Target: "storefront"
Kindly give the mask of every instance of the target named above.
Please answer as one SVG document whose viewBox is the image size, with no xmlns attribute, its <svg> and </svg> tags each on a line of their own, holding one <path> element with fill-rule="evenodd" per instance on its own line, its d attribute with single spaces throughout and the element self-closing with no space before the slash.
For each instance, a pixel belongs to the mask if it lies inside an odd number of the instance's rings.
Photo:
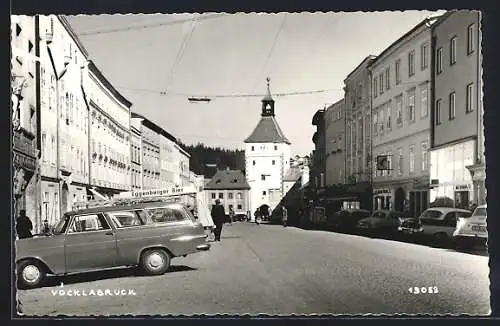
<svg viewBox="0 0 500 326">
<path fill-rule="evenodd" d="M 413 188 L 409 191 L 408 200 L 408 210 L 412 217 L 416 217 L 418 216 L 429 207 L 429 179 L 428 175 L 423 177 L 417 178 L 413 181 Z"/>
<path fill-rule="evenodd" d="M 454 207 L 468 207 L 473 201 L 477 201 L 477 192 L 474 188 L 479 188 L 480 181 L 476 182 L 476 187 L 475 186 L 469 168 L 474 162 L 475 140 L 468 141 L 438 149 L 432 150 L 430 157 L 431 161 L 430 182 L 432 186 L 430 193 L 430 202 L 433 203 L 439 201 L 450 201 Z M 476 178 L 480 179 L 483 177 L 479 176 Z"/>
<path fill-rule="evenodd" d="M 379 189 L 374 189 L 374 210 L 391 210 L 393 206 L 392 199 L 392 193 L 391 189 L 387 188 L 377 188 Z"/>
</svg>

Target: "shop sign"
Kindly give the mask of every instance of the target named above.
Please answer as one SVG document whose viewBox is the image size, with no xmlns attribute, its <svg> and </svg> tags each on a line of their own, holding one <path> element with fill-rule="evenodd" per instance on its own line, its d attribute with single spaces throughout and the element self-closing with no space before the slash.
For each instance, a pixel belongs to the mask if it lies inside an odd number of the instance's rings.
<svg viewBox="0 0 500 326">
<path fill-rule="evenodd" d="M 469 184 L 465 184 L 461 185 L 456 185 L 455 187 L 455 191 L 470 191 L 471 189 L 471 185 Z"/>
<path fill-rule="evenodd" d="M 391 194 L 391 190 L 389 189 L 376 189 L 372 192 L 374 192 L 374 195 L 380 195 L 389 194 L 389 195 Z"/>
</svg>

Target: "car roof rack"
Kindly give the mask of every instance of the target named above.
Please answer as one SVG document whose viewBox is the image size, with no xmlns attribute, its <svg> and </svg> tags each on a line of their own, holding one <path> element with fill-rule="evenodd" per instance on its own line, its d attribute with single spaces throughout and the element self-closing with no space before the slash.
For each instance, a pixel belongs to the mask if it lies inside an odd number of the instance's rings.
<svg viewBox="0 0 500 326">
<path fill-rule="evenodd" d="M 117 198 L 106 200 L 101 199 L 95 200 L 82 201 L 73 203 L 72 208 L 73 211 L 98 207 L 124 206 L 145 203 L 163 202 L 166 203 L 180 203 L 180 196 L 188 196 L 191 194 L 181 193 L 178 194 L 172 194 L 160 196 L 135 197 Z"/>
</svg>

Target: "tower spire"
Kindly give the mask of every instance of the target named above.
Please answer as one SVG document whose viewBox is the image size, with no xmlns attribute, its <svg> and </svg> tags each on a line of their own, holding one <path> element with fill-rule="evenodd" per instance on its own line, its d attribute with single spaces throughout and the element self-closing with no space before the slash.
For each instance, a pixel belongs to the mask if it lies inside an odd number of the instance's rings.
<svg viewBox="0 0 500 326">
<path fill-rule="evenodd" d="M 267 92 L 264 98 L 263 97 L 263 101 L 273 101 L 273 100 L 270 89 L 270 81 L 271 81 L 270 77 L 267 77 L 266 80 L 267 88 Z"/>
</svg>

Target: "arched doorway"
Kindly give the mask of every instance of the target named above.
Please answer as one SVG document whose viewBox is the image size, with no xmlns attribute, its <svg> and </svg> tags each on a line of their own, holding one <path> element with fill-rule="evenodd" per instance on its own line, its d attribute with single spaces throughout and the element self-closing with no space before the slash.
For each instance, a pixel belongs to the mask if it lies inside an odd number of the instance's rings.
<svg viewBox="0 0 500 326">
<path fill-rule="evenodd" d="M 394 210 L 397 211 L 402 212 L 404 211 L 405 197 L 405 192 L 403 188 L 399 187 L 400 188 L 397 188 L 395 192 L 394 203 Z"/>
<path fill-rule="evenodd" d="M 69 189 L 67 183 L 63 183 L 62 188 L 62 193 L 61 204 L 62 214 L 70 210 L 68 206 L 69 198 Z"/>
<path fill-rule="evenodd" d="M 270 214 L 270 206 L 266 204 L 264 204 L 259 207 L 259 211 L 262 218 L 265 219 L 269 218 Z"/>
</svg>

